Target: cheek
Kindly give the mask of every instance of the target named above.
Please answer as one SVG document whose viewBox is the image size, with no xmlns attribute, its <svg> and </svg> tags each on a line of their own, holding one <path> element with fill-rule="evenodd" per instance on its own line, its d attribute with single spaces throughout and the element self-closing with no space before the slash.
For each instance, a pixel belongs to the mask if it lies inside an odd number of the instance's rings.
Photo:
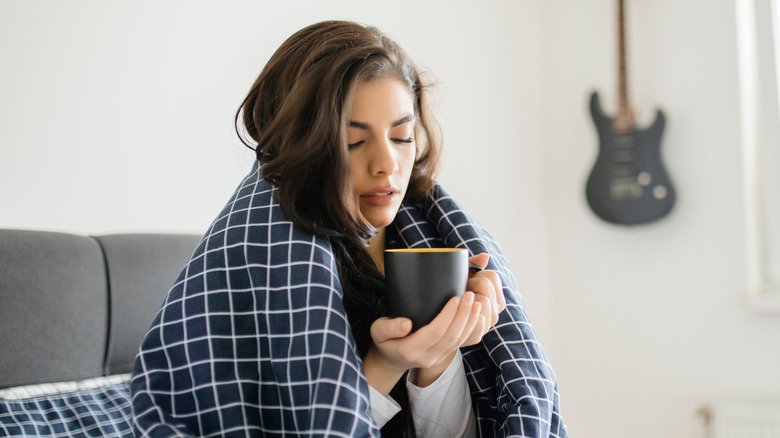
<svg viewBox="0 0 780 438">
<path fill-rule="evenodd" d="M 357 175 L 359 175 L 358 170 L 359 165 L 358 158 L 356 154 L 348 154 L 347 168 L 349 175 L 350 179 L 355 190 L 357 190 Z"/>
<path fill-rule="evenodd" d="M 412 147 L 408 152 L 404 153 L 402 157 L 400 158 L 401 164 L 400 166 L 405 175 L 410 175 L 413 168 L 416 156 L 416 147 Z"/>
</svg>

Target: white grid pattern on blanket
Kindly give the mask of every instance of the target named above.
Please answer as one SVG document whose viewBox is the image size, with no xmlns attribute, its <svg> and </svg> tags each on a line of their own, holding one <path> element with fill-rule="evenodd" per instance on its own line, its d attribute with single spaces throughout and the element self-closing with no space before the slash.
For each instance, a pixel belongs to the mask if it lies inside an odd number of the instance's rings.
<svg viewBox="0 0 780 438">
<path fill-rule="evenodd" d="M 156 316 L 137 357 L 132 381 L 134 425 L 141 436 L 170 436 L 182 434 L 222 436 L 261 432 L 271 437 L 297 433 L 330 436 L 378 436 L 379 431 L 369 415 L 368 389 L 343 306 L 341 287 L 328 239 L 304 232 L 293 225 L 275 201 L 269 185 L 259 178 L 257 162 L 205 235 Z M 478 346 L 462 349 L 481 436 L 566 437 L 566 431 L 560 416 L 556 380 L 523 310 L 514 280 L 498 247 L 488 233 L 473 222 L 439 186 L 434 197 L 422 206 L 404 205 L 395 223 L 406 246 L 441 245 L 465 247 L 473 254 L 484 251 L 492 254 L 489 268 L 498 270 L 504 283 L 508 306 L 498 323 Z"/>
<path fill-rule="evenodd" d="M 497 424 L 495 418 L 481 416 L 482 411 L 478 408 L 477 415 L 481 436 L 494 436 L 498 433 L 508 433 L 512 436 L 533 437 L 545 436 L 560 438 L 568 435 L 559 411 L 559 396 L 553 371 L 536 338 L 522 304 L 519 292 L 507 262 L 498 244 L 488 232 L 466 214 L 439 185 L 437 193 L 429 203 L 424 215 L 420 215 L 416 207 L 406 206 L 399 210 L 399 215 L 405 215 L 407 219 L 395 221 L 408 224 L 401 230 L 402 237 L 413 237 L 403 243 L 410 248 L 419 247 L 442 246 L 467 248 L 472 255 L 486 252 L 491 255 L 488 269 L 497 271 L 502 281 L 504 295 L 507 299 L 507 310 L 502 313 L 498 323 L 484 338 L 481 347 L 486 348 L 493 361 L 502 369 L 501 374 L 507 389 L 519 386 L 526 389 L 528 382 L 533 382 L 540 395 L 520 391 L 510 396 L 491 401 L 483 396 L 478 399 L 477 404 L 487 403 L 494 410 L 502 403 L 507 402 L 524 407 L 515 412 L 510 410 L 504 424 Z M 473 357 L 479 355 L 480 348 L 464 349 L 464 358 L 469 381 L 480 389 L 471 393 L 487 394 L 496 382 L 480 378 L 487 368 L 474 366 L 481 363 Z M 437 233 L 444 236 L 442 244 L 430 242 L 437 240 L 427 236 Z M 529 411 L 541 413 L 547 411 L 547 415 L 528 415 Z M 506 357 L 512 359 L 497 362 L 497 357 Z M 516 346 L 522 346 L 521 354 L 517 354 Z M 518 327 L 522 336 L 516 340 Z M 407 232 L 412 227 L 416 229 L 417 233 Z M 492 423 L 495 429 L 485 426 Z M 520 428 L 507 427 L 514 425 Z M 428 230 L 431 226 L 436 230 Z"/>
</svg>

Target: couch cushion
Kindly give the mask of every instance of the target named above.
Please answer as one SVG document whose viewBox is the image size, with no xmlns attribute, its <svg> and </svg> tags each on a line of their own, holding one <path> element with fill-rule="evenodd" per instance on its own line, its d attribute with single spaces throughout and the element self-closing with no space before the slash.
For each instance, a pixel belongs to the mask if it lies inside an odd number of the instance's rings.
<svg viewBox="0 0 780 438">
<path fill-rule="evenodd" d="M 144 336 L 168 292 L 192 254 L 202 237 L 195 235 L 173 234 L 112 234 L 114 235 L 94 236 L 102 246 L 106 256 L 110 289 L 111 320 L 110 324 L 108 353 L 106 363 L 106 374 L 117 374 L 131 372 L 134 359 Z"/>
<path fill-rule="evenodd" d="M 102 375 L 107 340 L 108 312 L 107 286 L 105 266 L 100 248 L 94 239 L 77 235 L 40 231 L 1 229 L 0 234 L 0 322 L 3 334 L 0 338 L 0 388 L 36 383 L 82 379 Z"/>
</svg>

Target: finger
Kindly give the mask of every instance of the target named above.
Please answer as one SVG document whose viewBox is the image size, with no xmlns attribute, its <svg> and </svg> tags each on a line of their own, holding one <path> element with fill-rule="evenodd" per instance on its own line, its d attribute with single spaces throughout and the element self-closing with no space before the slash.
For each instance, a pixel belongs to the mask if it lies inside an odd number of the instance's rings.
<svg viewBox="0 0 780 438">
<path fill-rule="evenodd" d="M 498 301 L 494 283 L 487 277 L 480 272 L 468 281 L 468 289 L 473 291 L 478 294 L 487 297 L 491 302 L 493 314 L 488 319 L 491 323 L 492 326 L 498 319 Z"/>
<path fill-rule="evenodd" d="M 483 314 L 477 317 L 474 329 L 472 333 L 464 345 L 469 346 L 479 343 L 482 339 L 485 333 L 488 331 L 487 320 Z"/>
<path fill-rule="evenodd" d="M 418 351 L 426 351 L 438 342 L 446 332 L 455 316 L 458 310 L 461 299 L 461 297 L 452 297 L 434 319 L 428 324 L 422 327 L 409 337 L 411 342 L 410 348 L 414 348 Z"/>
<path fill-rule="evenodd" d="M 445 334 L 441 337 L 439 341 L 426 351 L 426 354 L 433 357 L 438 357 L 443 354 L 451 352 L 453 348 L 457 346 L 462 334 L 471 314 L 475 296 L 473 292 L 467 291 L 461 299 L 457 313 L 455 317 L 452 321 Z"/>
<path fill-rule="evenodd" d="M 391 319 L 387 317 L 380 317 L 370 326 L 370 334 L 372 339 L 376 342 L 380 343 L 395 338 L 400 338 L 406 336 L 410 331 L 412 327 L 411 321 L 407 318 L 395 318 Z"/>
<path fill-rule="evenodd" d="M 485 269 L 487 266 L 488 262 L 490 258 L 489 254 L 483 252 L 477 255 L 473 256 L 469 258 L 469 263 L 477 266 L 481 268 L 481 269 Z"/>
<path fill-rule="evenodd" d="M 502 282 L 498 273 L 499 272 L 486 270 L 482 271 L 482 275 L 491 280 L 495 288 L 498 307 L 498 313 L 501 313 L 506 307 L 506 301 L 503 290 Z"/>
<path fill-rule="evenodd" d="M 489 299 L 483 295 L 475 295 L 475 300 L 481 304 L 481 315 L 485 317 L 489 324 L 492 321 L 494 317 L 493 302 Z"/>
<path fill-rule="evenodd" d="M 468 340 L 475 335 L 481 337 L 481 332 L 475 332 L 477 325 L 481 320 L 481 304 L 478 302 L 474 302 L 471 308 L 471 312 L 467 323 L 459 340 L 458 345 L 461 346 L 467 345 Z"/>
<path fill-rule="evenodd" d="M 480 329 L 481 327 L 480 334 L 481 332 L 480 341 L 485 334 L 489 331 L 491 327 L 488 322 L 490 320 L 482 314 L 481 318 Z"/>
</svg>

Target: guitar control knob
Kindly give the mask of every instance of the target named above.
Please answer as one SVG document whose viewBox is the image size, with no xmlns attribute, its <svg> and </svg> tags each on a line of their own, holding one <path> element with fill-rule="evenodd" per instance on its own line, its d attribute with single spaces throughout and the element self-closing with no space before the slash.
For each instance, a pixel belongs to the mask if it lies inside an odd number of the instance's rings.
<svg viewBox="0 0 780 438">
<path fill-rule="evenodd" d="M 658 185 L 654 187 L 652 192 L 654 197 L 659 200 L 665 199 L 668 195 L 668 189 L 663 185 Z"/>
<path fill-rule="evenodd" d="M 652 181 L 652 177 L 650 173 L 646 171 L 645 171 L 638 173 L 637 180 L 638 184 L 642 186 L 648 186 Z"/>
</svg>

